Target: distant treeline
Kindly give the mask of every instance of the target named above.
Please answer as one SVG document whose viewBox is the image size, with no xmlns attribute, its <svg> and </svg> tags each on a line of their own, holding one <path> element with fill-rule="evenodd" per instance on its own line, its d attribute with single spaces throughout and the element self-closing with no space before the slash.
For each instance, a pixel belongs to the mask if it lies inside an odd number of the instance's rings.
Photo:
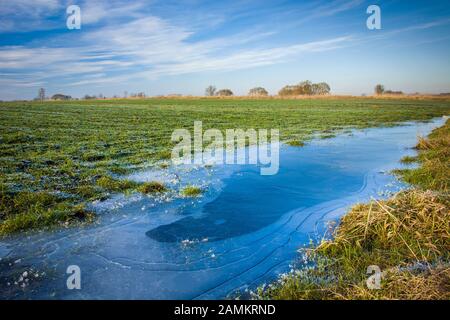
<svg viewBox="0 0 450 320">
<path fill-rule="evenodd" d="M 321 96 L 330 95 L 331 89 L 327 82 L 313 83 L 307 80 L 294 85 L 285 85 L 275 96 L 283 97 L 306 96 Z M 423 94 L 417 93 L 405 95 L 403 91 L 386 90 L 384 86 L 380 84 L 375 86 L 374 91 L 375 95 L 380 96 L 403 96 L 418 96 L 420 95 L 433 97 L 440 96 L 450 96 L 450 93 L 430 94 Z M 129 94 L 126 90 L 123 95 L 115 95 L 109 98 L 102 94 L 94 95 L 89 95 L 87 94 L 80 99 L 84 100 L 113 99 L 142 99 L 148 96 L 143 92 Z M 79 100 L 78 98 L 74 98 L 69 95 L 61 94 L 55 94 L 50 97 L 46 96 L 44 88 L 40 88 L 37 96 L 34 100 L 40 101 L 49 100 L 58 100 L 62 101 L 75 100 Z M 211 85 L 205 89 L 205 95 L 209 97 L 231 97 L 235 95 L 232 90 L 228 88 L 217 90 L 215 86 Z M 247 96 L 254 97 L 265 97 L 269 96 L 269 92 L 264 87 L 255 87 L 248 91 Z M 193 97 L 192 95 L 174 94 L 167 95 L 155 96 L 160 98 L 165 97 Z"/>
<path fill-rule="evenodd" d="M 317 83 L 313 83 L 307 80 L 295 85 L 288 85 L 282 88 L 278 93 L 279 96 L 290 96 L 313 95 L 326 95 L 330 93 L 331 89 L 327 83 L 323 82 Z M 233 92 L 229 89 L 225 89 L 217 90 L 215 86 L 211 85 L 205 89 L 205 95 L 210 97 L 215 96 L 233 96 Z M 268 96 L 269 94 L 265 88 L 261 87 L 257 87 L 250 89 L 247 95 L 250 96 Z"/>
<path fill-rule="evenodd" d="M 323 82 L 317 83 L 313 83 L 307 80 L 300 83 L 296 85 L 288 85 L 282 88 L 278 93 L 278 95 L 283 96 L 288 96 L 309 95 L 326 95 L 330 93 L 331 89 L 327 83 Z"/>
</svg>

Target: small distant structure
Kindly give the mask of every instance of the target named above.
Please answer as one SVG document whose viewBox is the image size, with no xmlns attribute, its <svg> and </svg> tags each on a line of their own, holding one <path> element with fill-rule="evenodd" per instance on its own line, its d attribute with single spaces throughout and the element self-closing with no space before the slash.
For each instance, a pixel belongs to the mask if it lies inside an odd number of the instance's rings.
<svg viewBox="0 0 450 320">
<path fill-rule="evenodd" d="M 72 98 L 71 96 L 62 94 L 55 94 L 50 98 L 53 100 L 71 100 Z"/>
<path fill-rule="evenodd" d="M 389 95 L 401 95 L 405 94 L 401 91 L 386 90 L 385 92 L 384 90 L 384 94 Z"/>
</svg>

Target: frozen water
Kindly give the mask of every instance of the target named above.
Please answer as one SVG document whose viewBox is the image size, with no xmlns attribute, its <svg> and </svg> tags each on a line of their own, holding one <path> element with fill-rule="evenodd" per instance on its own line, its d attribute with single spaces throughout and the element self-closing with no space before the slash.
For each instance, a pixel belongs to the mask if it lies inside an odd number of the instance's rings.
<svg viewBox="0 0 450 320">
<path fill-rule="evenodd" d="M 388 173 L 391 169 L 401 167 L 399 159 L 406 155 L 411 155 L 418 135 L 426 135 L 434 128 L 443 124 L 443 118 L 429 123 L 408 123 L 398 127 L 367 129 L 325 140 L 315 140 L 302 148 L 282 146 L 280 152 L 280 172 L 273 176 L 261 176 L 258 167 L 246 165 L 235 166 L 229 165 L 209 167 L 189 166 L 134 173 L 127 178 L 137 181 L 163 181 L 176 191 L 157 198 L 136 194 L 131 196 L 117 195 L 103 202 L 94 203 L 90 206 L 99 212 L 98 221 L 92 225 L 49 232 L 37 232 L 9 238 L 0 242 L 0 297 L 12 299 L 34 298 L 47 299 L 192 299 L 223 298 L 239 289 L 245 289 L 273 279 L 280 273 L 288 271 L 290 265 L 298 256 L 297 249 L 326 234 L 328 222 L 337 220 L 353 204 L 374 197 L 382 198 L 404 186 Z M 81 268 L 82 290 L 68 290 L 66 286 L 66 270 L 69 265 L 77 265 Z M 179 197 L 177 190 L 188 184 L 199 185 L 205 191 L 202 197 L 196 198 Z M 40 275 L 25 287 L 11 283 L 16 275 L 25 271 Z"/>
</svg>

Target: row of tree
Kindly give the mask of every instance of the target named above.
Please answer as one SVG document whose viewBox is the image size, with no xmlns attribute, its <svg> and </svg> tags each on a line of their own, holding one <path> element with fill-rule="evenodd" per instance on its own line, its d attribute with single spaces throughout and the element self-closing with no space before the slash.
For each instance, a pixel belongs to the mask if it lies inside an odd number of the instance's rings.
<svg viewBox="0 0 450 320">
<path fill-rule="evenodd" d="M 47 97 L 46 94 L 45 88 L 39 88 L 38 93 L 37 97 L 33 100 L 39 101 L 50 100 L 48 99 L 55 100 L 75 100 L 70 95 L 60 94 L 55 94 L 51 97 Z M 130 97 L 133 98 L 145 98 L 146 96 L 145 92 L 131 93 L 129 95 L 127 91 L 125 91 L 123 97 L 126 98 Z M 87 94 L 81 99 L 87 100 L 102 99 L 106 99 L 107 97 L 100 93 L 101 94 L 95 95 L 91 95 Z M 113 98 L 121 98 L 117 95 L 114 95 Z"/>
<path fill-rule="evenodd" d="M 325 82 L 317 83 L 313 83 L 310 81 L 303 81 L 296 85 L 288 85 L 282 88 L 278 93 L 278 95 L 283 96 L 313 95 L 326 95 L 330 93 L 331 89 L 329 85 Z M 216 90 L 216 87 L 211 85 L 205 89 L 205 95 L 210 97 L 215 96 L 232 96 L 233 92 L 229 89 Z M 256 87 L 249 90 L 248 96 L 268 96 L 269 94 L 265 88 L 261 87 Z"/>
<path fill-rule="evenodd" d="M 38 101 L 42 101 L 47 100 L 49 99 L 46 95 L 46 92 L 44 88 L 40 88 L 38 91 L 38 93 L 37 97 L 33 100 Z M 60 94 L 54 94 L 50 99 L 55 100 L 72 100 L 72 97 L 68 95 Z"/>
<path fill-rule="evenodd" d="M 278 93 L 279 96 L 288 96 L 311 95 L 325 95 L 329 94 L 331 90 L 329 85 L 325 82 L 313 83 L 310 81 L 303 81 L 296 85 L 288 85 L 282 88 Z M 215 96 L 232 96 L 235 94 L 229 89 L 225 89 L 217 90 L 216 87 L 211 85 L 205 89 L 205 95 L 210 97 Z M 390 95 L 401 95 L 405 94 L 401 91 L 385 90 L 384 86 L 380 84 L 375 86 L 374 91 L 376 95 L 381 95 L 385 94 Z M 256 87 L 249 90 L 248 96 L 268 96 L 269 94 L 265 88 L 261 87 Z M 146 96 L 144 92 L 134 93 L 129 94 L 126 90 L 124 93 L 124 98 L 132 97 L 133 98 L 145 98 Z M 48 99 L 44 88 L 39 88 L 38 95 L 35 100 L 43 101 Z M 56 94 L 51 97 L 52 100 L 72 100 L 72 96 L 61 94 Z M 107 98 L 100 94 L 98 95 L 86 95 L 82 98 L 86 100 L 95 99 L 102 99 Z M 120 98 L 116 94 L 113 98 Z"/>
<path fill-rule="evenodd" d="M 229 89 L 225 89 L 217 90 L 215 86 L 209 85 L 205 90 L 205 95 L 208 96 L 212 97 L 213 96 L 232 96 L 235 94 Z"/>
<path fill-rule="evenodd" d="M 317 83 L 313 83 L 307 80 L 308 81 L 303 81 L 296 85 L 288 85 L 284 87 L 279 91 L 278 95 L 283 96 L 288 96 L 309 95 L 326 95 L 330 93 L 331 89 L 327 83 L 323 82 Z"/>
</svg>

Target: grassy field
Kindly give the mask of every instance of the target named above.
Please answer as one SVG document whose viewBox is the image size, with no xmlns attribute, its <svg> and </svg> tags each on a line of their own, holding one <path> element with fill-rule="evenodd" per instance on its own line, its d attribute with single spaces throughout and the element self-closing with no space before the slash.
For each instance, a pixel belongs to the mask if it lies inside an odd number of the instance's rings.
<svg viewBox="0 0 450 320">
<path fill-rule="evenodd" d="M 417 161 L 421 165 L 417 168 L 396 171 L 402 178 L 416 187 L 404 191 L 385 201 L 374 200 L 369 203 L 356 205 L 342 220 L 332 240 L 323 242 L 316 248 L 304 251 L 314 266 L 287 275 L 269 287 L 259 289 L 256 296 L 263 299 L 445 299 L 450 300 L 450 201 L 449 186 L 450 182 L 450 119 L 444 127 L 436 129 L 427 139 L 421 138 L 417 146 L 419 157 L 409 158 L 405 162 Z M 380 290 L 369 290 L 366 285 L 367 269 L 369 265 L 378 265 L 383 272 Z"/>
<path fill-rule="evenodd" d="M 349 129 L 388 125 L 410 120 L 425 120 L 450 113 L 450 102 L 446 100 L 426 100 L 351 98 L 339 99 L 322 99 L 301 100 L 273 99 L 262 100 L 240 99 L 167 99 L 78 101 L 62 102 L 0 102 L 0 135 L 1 139 L 0 172 L 0 236 L 23 230 L 72 223 L 93 219 L 94 215 L 86 210 L 84 204 L 88 201 L 103 198 L 114 192 L 163 192 L 165 186 L 143 185 L 121 179 L 121 175 L 169 159 L 172 146 L 170 139 L 173 129 L 184 128 L 192 130 L 194 121 L 202 120 L 204 129 L 215 128 L 222 130 L 229 128 L 279 128 L 282 141 L 300 146 L 316 133 L 325 138 Z"/>
</svg>

